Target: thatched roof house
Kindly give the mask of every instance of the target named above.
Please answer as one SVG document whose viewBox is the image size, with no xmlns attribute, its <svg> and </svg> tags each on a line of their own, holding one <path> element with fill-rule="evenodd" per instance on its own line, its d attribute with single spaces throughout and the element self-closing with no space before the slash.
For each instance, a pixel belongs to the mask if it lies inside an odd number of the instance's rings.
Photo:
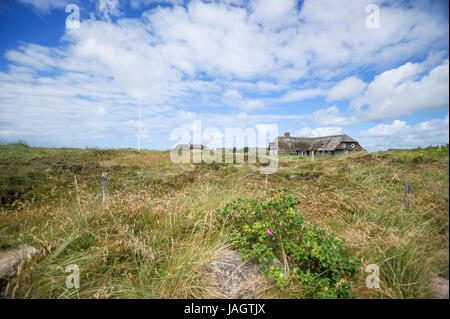
<svg viewBox="0 0 450 319">
<path fill-rule="evenodd" d="M 206 146 L 198 144 L 194 144 L 190 143 L 191 144 L 178 144 L 174 149 L 192 150 L 207 150 L 208 148 Z"/>
<path fill-rule="evenodd" d="M 277 137 L 277 141 L 274 141 L 269 144 L 269 150 L 274 151 L 277 149 L 279 154 L 304 155 L 311 155 L 313 151 L 317 155 L 325 154 L 332 155 L 339 153 L 345 153 L 349 151 L 355 151 L 362 150 L 362 148 L 356 140 L 344 134 L 338 135 L 318 137 L 291 137 L 289 132 L 285 132 L 284 136 Z M 276 146 L 276 142 L 278 142 L 278 149 Z"/>
</svg>

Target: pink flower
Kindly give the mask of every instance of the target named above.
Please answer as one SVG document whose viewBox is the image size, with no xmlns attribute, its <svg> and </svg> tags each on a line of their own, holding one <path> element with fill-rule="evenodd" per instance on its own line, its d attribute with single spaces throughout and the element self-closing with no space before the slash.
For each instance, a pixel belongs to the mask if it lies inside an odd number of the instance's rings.
<svg viewBox="0 0 450 319">
<path fill-rule="evenodd" d="M 267 233 L 269 236 L 273 236 L 273 231 L 271 229 L 267 229 Z"/>
</svg>

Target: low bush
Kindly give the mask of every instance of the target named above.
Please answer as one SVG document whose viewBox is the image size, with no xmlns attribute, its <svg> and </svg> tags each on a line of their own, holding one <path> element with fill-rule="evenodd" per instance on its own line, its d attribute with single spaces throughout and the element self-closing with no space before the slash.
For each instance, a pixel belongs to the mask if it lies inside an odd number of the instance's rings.
<svg viewBox="0 0 450 319">
<path fill-rule="evenodd" d="M 328 233 L 322 228 L 313 226 L 306 222 L 301 214 L 293 208 L 299 204 L 299 200 L 290 195 L 288 190 L 284 189 L 276 193 L 273 198 L 266 201 L 240 198 L 226 205 L 219 213 L 227 222 L 232 224 L 233 232 L 232 238 L 234 243 L 244 255 L 245 260 L 255 258 L 260 262 L 266 276 L 275 280 L 281 287 L 289 280 L 298 281 L 302 284 L 306 298 L 350 298 L 354 297 L 350 291 L 351 279 L 362 265 L 356 257 L 348 257 L 345 252 L 344 239 L 336 238 L 333 233 Z M 287 273 L 278 266 L 268 266 L 276 257 L 286 262 L 289 270 Z"/>
</svg>

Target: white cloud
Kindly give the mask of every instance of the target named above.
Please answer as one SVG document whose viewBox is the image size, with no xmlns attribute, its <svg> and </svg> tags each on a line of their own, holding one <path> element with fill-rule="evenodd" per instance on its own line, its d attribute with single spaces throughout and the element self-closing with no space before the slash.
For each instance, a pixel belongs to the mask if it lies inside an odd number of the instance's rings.
<svg viewBox="0 0 450 319">
<path fill-rule="evenodd" d="M 397 136 L 397 134 L 400 134 L 410 127 L 406 126 L 406 121 L 395 120 L 390 124 L 380 124 L 366 131 L 360 132 L 361 136 L 382 137 L 386 137 Z"/>
<path fill-rule="evenodd" d="M 394 67 L 426 52 L 440 50 L 448 51 L 448 20 L 416 2 L 402 9 L 395 4 L 382 6 L 381 29 L 367 29 L 364 24 L 366 16 L 364 1 L 348 1 L 345 6 L 338 2 L 306 0 L 300 12 L 293 1 L 257 1 L 231 6 L 226 3 L 191 1 L 186 8 L 178 5 L 182 1 L 133 1 L 135 8 L 152 3 L 172 2 L 174 6 L 153 8 L 136 18 L 123 17 L 125 2 L 114 0 L 97 2 L 98 14 L 82 21 L 80 29 L 68 29 L 57 48 L 27 43 L 6 52 L 8 70 L 0 73 L 0 120 L 2 132 L 16 132 L 17 138 L 49 141 L 58 145 L 89 145 L 111 141 L 111 131 L 120 145 L 133 145 L 136 125 L 136 102 L 141 90 L 145 102 L 146 134 L 158 141 L 163 141 L 169 128 L 184 125 L 196 117 L 214 125 L 238 126 L 297 119 L 311 119 L 322 127 L 349 125 L 356 120 L 343 114 L 334 106 L 322 109 L 309 116 L 302 114 L 271 114 L 264 103 L 299 101 L 328 95 L 325 83 L 336 81 L 365 67 L 381 70 Z M 449 94 L 441 88 L 448 83 L 448 62 L 420 78 L 429 66 L 402 68 L 400 80 L 392 73 L 380 78 L 388 88 L 384 98 L 375 79 L 360 96 L 361 106 L 354 100 L 354 108 L 364 112 L 364 103 L 369 104 L 370 118 L 384 117 L 390 109 L 380 110 L 389 99 L 400 105 L 391 109 L 407 112 L 422 109 L 426 102 L 434 109 L 442 108 L 442 99 Z M 54 8 L 63 8 L 66 1 L 20 0 L 44 12 Z M 224 99 L 231 99 L 229 113 L 223 114 L 208 112 L 206 106 L 224 106 Z M 329 95 L 330 99 L 348 97 L 359 89 L 345 91 L 345 80 L 339 90 Z M 190 112 L 189 107 L 206 107 L 204 112 Z M 279 92 L 282 98 L 264 95 L 269 92 Z M 265 114 L 248 114 L 263 110 Z"/>
<path fill-rule="evenodd" d="M 436 37 L 443 39 L 443 30 L 435 29 L 434 23 L 448 26 L 448 18 L 437 15 L 432 3 L 410 3 L 411 6 L 407 9 L 399 2 L 390 3 L 386 2 L 380 4 L 380 11 L 381 27 L 377 29 L 370 29 L 365 26 L 366 14 L 365 9 L 366 5 L 374 1 L 347 0 L 344 5 L 338 1 L 317 0 L 304 2 L 299 16 L 304 22 L 299 35 L 305 42 L 304 46 L 314 52 L 313 67 L 322 71 L 325 66 L 332 70 L 331 76 L 337 74 L 341 68 L 348 69 L 348 65 L 372 65 L 377 64 L 394 65 L 400 61 L 410 57 L 411 52 L 420 53 L 426 53 L 434 46 L 428 42 L 431 38 Z"/>
<path fill-rule="evenodd" d="M 226 81 L 222 83 L 223 86 L 241 90 L 247 92 L 265 94 L 275 92 L 280 92 L 286 90 L 290 86 L 279 83 L 271 82 L 261 80 L 256 82 L 246 81 L 240 81 L 236 80 L 234 81 Z"/>
<path fill-rule="evenodd" d="M 313 89 L 292 90 L 285 93 L 282 97 L 275 99 L 272 100 L 274 101 L 281 102 L 285 102 L 298 101 L 310 99 L 320 96 L 326 95 L 326 90 L 319 88 L 315 88 Z"/>
<path fill-rule="evenodd" d="M 319 125 L 349 125 L 356 122 L 356 119 L 352 117 L 347 117 L 341 114 L 339 108 L 336 106 L 332 106 L 325 109 L 320 109 L 314 112 L 311 116 L 312 121 L 313 121 Z"/>
<path fill-rule="evenodd" d="M 129 0 L 130 6 L 135 9 L 139 9 L 143 7 L 144 6 L 152 4 L 163 4 L 182 5 L 184 2 L 184 0 Z"/>
<path fill-rule="evenodd" d="M 238 91 L 234 90 L 228 90 L 223 94 L 224 100 L 224 102 L 228 105 L 232 107 L 236 107 L 244 111 L 249 111 L 261 109 L 264 109 L 265 107 L 264 103 L 262 101 L 253 99 L 244 99 Z"/>
<path fill-rule="evenodd" d="M 41 13 L 47 13 L 52 9 L 60 9 L 64 8 L 70 3 L 74 3 L 74 1 L 66 0 L 18 0 L 23 4 L 29 6 Z M 77 2 L 76 0 L 75 3 Z"/>
<path fill-rule="evenodd" d="M 120 0 L 97 0 L 95 1 L 96 7 L 96 9 L 99 15 L 105 19 L 108 20 L 112 17 L 116 17 L 122 15 L 121 9 L 121 5 Z"/>
<path fill-rule="evenodd" d="M 360 94 L 364 89 L 367 85 L 365 82 L 354 76 L 350 76 L 343 80 L 334 86 L 333 86 L 328 95 L 327 101 L 348 100 L 354 98 Z"/>
<path fill-rule="evenodd" d="M 316 128 L 304 127 L 299 131 L 292 136 L 309 137 L 315 137 L 328 136 L 342 134 L 342 128 L 340 127 L 320 127 Z"/>
<path fill-rule="evenodd" d="M 278 27 L 283 24 L 285 24 L 287 20 L 291 19 L 295 16 L 296 12 L 297 0 L 286 0 L 282 1 L 276 0 L 254 0 L 250 5 L 253 12 L 252 19 L 260 23 L 266 27 L 274 28 Z"/>
<path fill-rule="evenodd" d="M 449 114 L 445 118 L 441 119 L 440 118 L 422 122 L 416 125 L 407 125 L 406 121 L 395 120 L 390 124 L 381 124 L 364 131 L 360 131 L 359 135 L 361 136 L 360 142 L 369 150 L 385 150 L 389 148 L 401 148 L 424 147 L 432 145 L 441 145 L 449 142 Z"/>
<path fill-rule="evenodd" d="M 362 95 L 354 99 L 351 104 L 360 113 L 358 117 L 371 120 L 380 120 L 393 118 L 404 115 L 408 115 L 421 110 L 431 111 L 448 108 L 449 102 L 449 60 L 447 59 L 442 64 L 437 66 L 426 74 L 422 75 L 424 68 L 422 64 L 414 63 L 409 62 L 397 68 L 385 72 L 375 77 Z M 360 110 L 364 105 L 368 105 L 367 109 Z"/>
<path fill-rule="evenodd" d="M 229 6 L 223 3 L 191 1 L 186 8 L 177 5 L 167 8 L 160 7 L 143 13 L 142 19 L 118 19 L 116 24 L 90 19 L 82 22 L 82 28 L 69 31 L 65 38 L 72 45 L 75 52 L 113 69 L 112 74 L 117 80 L 137 86 L 131 78 L 156 76 L 150 84 L 159 83 L 158 77 L 175 72 L 178 78 L 185 74 L 190 79 L 200 74 L 212 77 L 234 80 L 247 80 L 264 79 L 277 85 L 282 82 L 286 87 L 291 81 L 308 78 L 314 75 L 326 78 L 331 76 L 335 77 L 345 71 L 356 70 L 362 64 L 385 64 L 387 51 L 399 46 L 408 46 L 399 53 L 392 53 L 389 57 L 392 62 L 411 57 L 427 46 L 448 35 L 440 20 L 418 7 L 400 10 L 394 6 L 382 8 L 384 25 L 378 32 L 363 26 L 367 14 L 361 1 L 349 1 L 346 6 L 322 1 L 305 1 L 299 13 L 294 1 L 251 1 L 249 8 Z M 117 0 L 103 0 L 96 2 L 99 14 L 105 18 L 121 15 L 121 2 Z M 263 21 L 275 21 L 282 24 L 277 29 L 260 28 Z M 285 98 L 296 98 L 297 93 L 292 92 Z M 143 76 L 143 70 L 152 70 Z M 298 98 L 303 99 L 301 91 Z M 401 26 L 397 21 L 404 22 Z"/>
<path fill-rule="evenodd" d="M 253 110 L 264 109 L 265 107 L 264 103 L 262 101 L 258 100 L 247 100 L 242 108 L 244 110 L 249 110 L 247 111 Z"/>
<path fill-rule="evenodd" d="M 320 109 L 312 114 L 311 119 L 319 125 L 350 125 L 370 121 L 384 120 L 412 114 L 417 111 L 434 111 L 449 108 L 449 59 L 445 60 L 426 73 L 430 65 L 430 59 L 434 60 L 433 56 L 421 63 L 414 63 L 408 62 L 396 68 L 391 69 L 376 76 L 369 85 L 354 77 L 348 77 L 331 88 L 327 101 L 349 99 L 354 95 L 350 102 L 350 110 L 355 112 L 351 114 L 342 114 L 335 105 L 326 109 Z M 360 94 L 355 96 L 356 91 Z"/>
</svg>

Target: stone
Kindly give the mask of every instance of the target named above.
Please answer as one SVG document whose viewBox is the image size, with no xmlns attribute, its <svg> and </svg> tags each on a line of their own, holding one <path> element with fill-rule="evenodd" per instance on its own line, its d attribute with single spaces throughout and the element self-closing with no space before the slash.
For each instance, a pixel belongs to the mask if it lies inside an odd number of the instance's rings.
<svg viewBox="0 0 450 319">
<path fill-rule="evenodd" d="M 435 299 L 449 299 L 449 280 L 439 276 L 435 276 L 431 278 L 430 283 L 430 288 L 433 292 L 433 294 L 432 298 Z"/>
<path fill-rule="evenodd" d="M 30 259 L 34 256 L 40 253 L 40 251 L 32 246 L 26 244 L 22 244 L 18 248 L 5 251 L 0 253 L 0 279 L 7 279 L 15 275 L 18 267 L 21 263 L 26 261 Z"/>
<path fill-rule="evenodd" d="M 261 265 L 258 261 L 253 259 L 246 262 L 242 262 L 243 255 L 239 251 L 227 249 L 216 259 L 209 264 L 205 277 L 207 294 L 209 298 L 239 299 L 244 298 L 257 298 L 265 290 L 275 283 L 271 280 L 264 280 Z M 275 260 L 267 266 L 275 265 L 283 268 L 283 265 L 277 260 Z"/>
<path fill-rule="evenodd" d="M 289 178 L 290 180 L 296 182 L 294 181 L 305 180 L 309 180 L 316 179 L 318 176 L 316 174 L 312 173 L 303 173 L 305 174 L 290 175 Z"/>
</svg>

